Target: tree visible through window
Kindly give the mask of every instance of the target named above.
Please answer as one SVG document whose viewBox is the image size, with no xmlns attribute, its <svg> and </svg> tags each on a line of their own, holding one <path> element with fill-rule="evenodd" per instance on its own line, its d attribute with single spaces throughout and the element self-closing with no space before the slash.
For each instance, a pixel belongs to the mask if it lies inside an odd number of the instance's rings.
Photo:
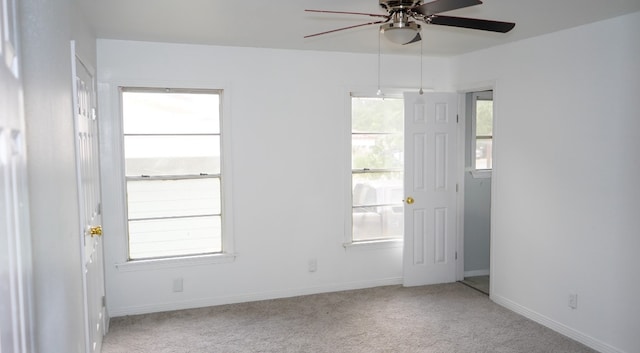
<svg viewBox="0 0 640 353">
<path fill-rule="evenodd" d="M 404 119 L 403 100 L 398 98 L 360 97 L 352 97 L 352 144 L 351 162 L 352 168 L 352 242 L 399 238 L 403 237 L 403 188 L 404 148 L 403 127 Z"/>
<path fill-rule="evenodd" d="M 122 107 L 125 169 L 127 196 L 129 259 L 142 259 L 222 252 L 222 203 L 220 101 L 220 91 L 208 90 L 168 90 L 122 88 Z"/>
</svg>

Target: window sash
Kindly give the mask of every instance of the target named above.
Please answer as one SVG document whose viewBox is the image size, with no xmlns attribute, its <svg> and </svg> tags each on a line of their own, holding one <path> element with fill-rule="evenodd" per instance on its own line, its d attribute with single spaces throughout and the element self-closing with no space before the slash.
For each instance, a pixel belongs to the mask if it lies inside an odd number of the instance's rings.
<svg viewBox="0 0 640 353">
<path fill-rule="evenodd" d="M 125 172 L 127 176 L 142 175 L 157 175 L 168 174 L 172 175 L 205 173 L 207 174 L 220 173 L 221 167 L 221 136 L 217 134 L 197 135 L 156 135 L 138 135 L 124 135 Z"/>
<path fill-rule="evenodd" d="M 150 180 L 142 179 L 127 181 L 127 193 L 128 215 L 129 220 L 145 219 L 176 218 L 193 216 L 222 215 L 222 200 L 221 180 L 217 178 L 199 178 L 197 179 L 162 179 Z"/>
<path fill-rule="evenodd" d="M 478 168 L 476 155 L 477 151 L 477 141 L 493 141 L 493 135 L 486 135 L 478 134 L 477 129 L 477 101 L 493 101 L 493 91 L 482 91 L 472 93 L 472 122 L 471 126 L 472 132 L 472 139 L 470 149 L 471 169 L 474 171 L 478 171 L 487 172 L 491 171 L 493 162 L 491 156 L 486 157 L 488 163 L 492 166 L 488 168 Z M 493 115 L 492 117 L 492 125 L 493 123 Z"/>
<path fill-rule="evenodd" d="M 197 179 L 216 178 L 221 179 L 221 174 L 208 174 L 203 173 L 199 174 L 195 174 L 173 175 L 152 175 L 130 176 L 125 177 L 127 181 L 144 180 L 178 180 L 193 179 Z"/>
<path fill-rule="evenodd" d="M 222 91 L 213 89 L 200 90 L 194 89 L 122 88 L 121 89 L 121 98 L 128 92 L 137 92 L 158 93 L 159 97 L 162 93 L 203 93 L 217 96 L 216 110 L 203 109 L 202 112 L 213 112 L 217 115 L 212 123 L 206 123 L 208 127 L 212 124 L 217 126 L 205 129 L 205 133 L 183 128 L 175 129 L 154 127 L 150 125 L 149 134 L 139 127 L 145 127 L 139 124 L 137 128 L 121 135 L 125 138 L 130 137 L 150 138 L 175 137 L 184 139 L 210 137 L 216 139 L 212 150 L 215 156 L 184 156 L 170 157 L 175 159 L 204 158 L 212 158 L 217 166 L 214 170 L 199 172 L 195 167 L 183 174 L 176 170 L 177 174 L 157 174 L 125 175 L 125 191 L 130 182 L 178 181 L 218 179 L 216 190 L 212 192 L 214 203 L 201 209 L 205 212 L 191 212 L 198 208 L 172 214 L 171 207 L 167 207 L 167 214 L 162 210 L 157 214 L 147 216 L 143 214 L 130 218 L 129 201 L 126 201 L 128 260 L 156 259 L 222 253 L 225 245 L 223 233 L 225 229 L 223 215 L 225 209 L 224 204 L 222 174 L 223 145 L 222 132 L 223 119 L 222 112 Z M 122 106 L 123 125 L 127 114 L 133 114 Z M 179 199 L 160 200 L 170 205 L 174 201 L 180 203 Z M 127 161 L 127 151 L 123 145 L 123 161 Z M 149 239 L 150 248 L 146 250 L 145 243 L 141 239 Z M 158 159 L 169 158 L 161 154 Z M 174 245 L 156 246 L 163 243 Z"/>
<path fill-rule="evenodd" d="M 222 233 L 222 216 L 210 216 L 202 217 L 144 220 L 133 220 L 128 222 L 129 246 L 129 260 L 135 260 L 190 256 L 208 254 L 219 253 L 223 252 Z M 185 236 L 184 230 L 188 230 L 188 236 Z"/>
<path fill-rule="evenodd" d="M 390 178 L 390 185 L 385 185 L 385 178 L 371 180 L 371 184 L 367 182 L 366 175 L 384 175 L 395 176 L 399 174 L 400 188 L 404 187 L 403 177 L 404 167 L 396 167 L 391 155 L 379 155 L 376 161 L 376 167 L 370 167 L 361 162 L 354 165 L 353 157 L 363 156 L 367 153 L 355 153 L 354 139 L 356 143 L 363 138 L 368 136 L 378 140 L 396 136 L 404 138 L 403 131 L 388 130 L 381 126 L 381 130 L 358 129 L 354 131 L 353 117 L 354 111 L 352 107 L 351 112 L 350 139 L 350 160 L 351 168 L 349 198 L 350 205 L 349 214 L 351 222 L 347 240 L 348 243 L 358 243 L 402 238 L 403 234 L 404 204 L 402 200 L 402 195 L 395 195 L 397 187 L 392 186 L 394 180 L 399 178 Z M 369 184 L 370 190 L 364 192 L 372 192 L 375 196 L 367 197 L 357 196 L 362 190 L 356 191 L 356 182 L 359 178 L 363 178 L 363 184 Z M 351 103 L 354 98 L 364 98 L 352 96 Z M 405 147 L 402 142 L 400 148 Z M 390 121 L 386 121 L 387 126 Z"/>
</svg>

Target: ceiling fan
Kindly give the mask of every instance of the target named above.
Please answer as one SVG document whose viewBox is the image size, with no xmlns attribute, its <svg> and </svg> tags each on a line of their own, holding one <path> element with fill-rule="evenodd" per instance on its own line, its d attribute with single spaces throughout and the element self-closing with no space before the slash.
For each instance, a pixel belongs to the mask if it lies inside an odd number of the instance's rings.
<svg viewBox="0 0 640 353">
<path fill-rule="evenodd" d="M 441 25 L 488 31 L 506 33 L 515 27 L 515 23 L 471 18 L 443 16 L 440 13 L 476 5 L 483 4 L 481 0 L 435 0 L 424 4 L 421 0 L 379 0 L 380 7 L 386 11 L 387 15 L 381 14 L 320 10 L 304 10 L 308 12 L 359 15 L 381 18 L 381 20 L 326 31 L 305 36 L 307 38 L 368 25 L 381 24 L 380 31 L 386 38 L 395 43 L 404 45 L 417 42 L 421 40 L 420 32 L 421 26 L 417 21 L 430 25 Z"/>
</svg>

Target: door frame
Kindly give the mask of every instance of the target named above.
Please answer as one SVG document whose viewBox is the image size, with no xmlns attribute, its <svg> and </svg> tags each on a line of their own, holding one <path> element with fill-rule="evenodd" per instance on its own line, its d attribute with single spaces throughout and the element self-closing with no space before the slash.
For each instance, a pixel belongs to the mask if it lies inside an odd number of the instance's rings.
<svg viewBox="0 0 640 353">
<path fill-rule="evenodd" d="M 465 97 L 467 93 L 490 90 L 493 90 L 493 96 L 494 106 L 498 96 L 497 80 L 490 80 L 462 85 L 457 87 L 458 97 L 458 111 L 459 115 L 458 134 L 459 138 L 458 143 L 458 178 L 459 182 L 458 203 L 457 251 L 458 257 L 456 272 L 456 280 L 461 281 L 464 279 L 464 237 L 465 183 L 465 156 L 466 150 L 471 147 L 467 143 L 465 134 L 466 130 L 467 110 Z M 495 160 L 493 158 L 491 184 L 491 195 L 490 195 L 492 207 L 490 223 L 490 261 L 489 265 L 490 277 L 490 297 L 493 292 L 493 278 L 492 274 L 494 270 L 493 255 L 493 243 L 491 240 L 493 237 L 495 218 L 494 206 L 496 185 L 496 165 Z M 493 124 L 493 146 L 492 150 L 496 151 L 497 120 L 496 115 L 496 109 L 494 109 Z"/>
</svg>

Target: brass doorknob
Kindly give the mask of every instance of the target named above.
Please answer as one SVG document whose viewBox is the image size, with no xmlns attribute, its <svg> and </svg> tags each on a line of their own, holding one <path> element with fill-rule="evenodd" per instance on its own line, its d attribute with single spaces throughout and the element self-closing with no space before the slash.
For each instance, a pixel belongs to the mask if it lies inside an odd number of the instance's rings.
<svg viewBox="0 0 640 353">
<path fill-rule="evenodd" d="M 415 200 L 411 197 L 407 197 L 406 199 L 406 203 L 409 204 L 413 204 Z"/>
<path fill-rule="evenodd" d="M 100 226 L 93 226 L 95 227 L 90 227 L 89 234 L 90 232 L 91 237 L 97 236 L 101 236 L 102 234 L 102 227 Z"/>
</svg>

